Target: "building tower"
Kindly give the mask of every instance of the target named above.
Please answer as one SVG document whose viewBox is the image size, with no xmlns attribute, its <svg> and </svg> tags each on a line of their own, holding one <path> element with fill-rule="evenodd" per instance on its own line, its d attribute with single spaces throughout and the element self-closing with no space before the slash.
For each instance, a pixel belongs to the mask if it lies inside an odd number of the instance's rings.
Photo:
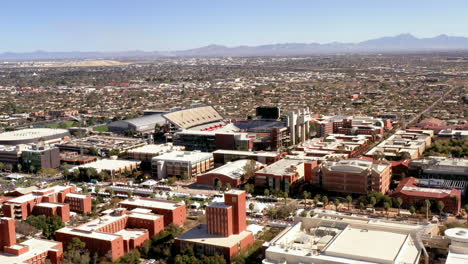
<svg viewBox="0 0 468 264">
<path fill-rule="evenodd" d="M 225 204 L 232 206 L 233 222 L 233 233 L 238 234 L 246 230 L 246 192 L 238 190 L 232 190 L 224 193 Z"/>
<path fill-rule="evenodd" d="M 3 251 L 5 247 L 10 247 L 16 244 L 16 231 L 15 220 L 11 218 L 5 217 L 4 217 L 0 219 L 0 231 L 1 229 L 0 238 L 0 250 Z"/>
</svg>

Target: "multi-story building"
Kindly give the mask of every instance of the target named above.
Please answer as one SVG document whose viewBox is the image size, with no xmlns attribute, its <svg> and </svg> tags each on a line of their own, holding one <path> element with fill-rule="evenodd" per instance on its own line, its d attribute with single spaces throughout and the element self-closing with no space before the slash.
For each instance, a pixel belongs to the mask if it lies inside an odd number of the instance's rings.
<svg viewBox="0 0 468 264">
<path fill-rule="evenodd" d="M 237 190 L 232 190 L 224 193 L 224 203 L 212 203 L 206 208 L 207 225 L 201 224 L 176 238 L 176 244 L 181 250 L 186 247 L 191 246 L 194 248 L 195 254 L 199 256 L 206 255 L 212 255 L 216 254 L 223 255 L 229 261 L 240 252 L 247 249 L 254 241 L 254 237 L 252 233 L 246 230 L 246 192 Z"/>
<path fill-rule="evenodd" d="M 364 116 L 334 116 L 330 117 L 323 117 L 317 118 L 317 122 L 318 126 L 317 131 L 317 136 L 322 137 L 326 134 L 330 134 L 333 133 L 337 134 L 354 135 L 382 135 L 386 131 L 392 129 L 392 124 L 390 120 L 383 120 L 379 118 L 370 117 Z"/>
<path fill-rule="evenodd" d="M 131 172 L 136 170 L 140 167 L 141 161 L 132 160 L 112 159 L 104 159 L 100 160 L 71 168 L 70 171 L 77 170 L 85 170 L 89 168 L 95 169 L 98 173 L 104 171 L 112 176 L 118 174 L 126 172 Z"/>
<path fill-rule="evenodd" d="M 64 186 L 56 186 L 44 189 L 36 190 L 9 200 L 3 204 L 2 208 L 5 216 L 17 219 L 25 219 L 31 215 L 40 214 L 44 211 L 46 211 L 50 214 L 56 214 L 60 216 L 64 219 L 69 219 L 69 210 L 86 213 L 91 211 L 91 199 L 89 195 L 79 195 L 75 194 L 76 190 L 76 186 L 72 185 L 66 185 Z M 69 201 L 74 201 L 71 205 L 61 206 L 58 204 L 63 204 L 67 202 L 67 197 L 70 196 Z M 38 204 L 42 209 L 35 210 L 35 209 Z"/>
<path fill-rule="evenodd" d="M 419 179 L 413 177 L 409 177 L 404 179 L 400 182 L 398 186 L 391 194 L 392 197 L 400 197 L 404 202 L 404 206 L 417 205 L 422 205 L 426 199 L 434 201 L 441 201 L 445 204 L 444 211 L 451 212 L 456 214 L 460 211 L 461 205 L 461 191 L 454 188 L 449 189 L 433 188 L 423 187 L 419 185 Z"/>
<path fill-rule="evenodd" d="M 61 242 L 66 246 L 76 237 L 86 243 L 86 247 L 91 253 L 96 253 L 100 256 L 108 255 L 112 256 L 113 261 L 121 257 L 128 252 L 139 247 L 152 236 L 164 230 L 164 224 L 163 216 L 150 213 L 149 210 L 136 209 L 129 212 L 123 208 L 118 208 L 111 213 L 100 217 L 77 227 L 66 227 L 56 231 L 56 240 Z"/>
<path fill-rule="evenodd" d="M 391 178 L 391 164 L 387 162 L 372 162 L 367 160 L 357 159 L 344 159 L 346 160 L 324 162 L 320 165 L 319 170 L 315 171 L 312 177 L 314 183 L 320 183 L 321 187 L 328 191 L 331 191 L 343 193 L 355 193 L 364 194 L 375 191 L 385 194 L 389 189 Z"/>
<path fill-rule="evenodd" d="M 179 151 L 174 151 L 157 156 L 152 159 L 152 169 L 153 175 L 159 179 L 161 179 L 173 176 L 177 177 L 181 177 L 185 175 L 188 177 L 193 177 L 213 168 L 214 166 L 214 161 L 212 153 L 201 152 Z"/>
<path fill-rule="evenodd" d="M 43 264 L 48 260 L 53 264 L 60 264 L 63 260 L 63 250 L 62 243 L 59 242 L 35 238 L 26 240 L 20 243 L 16 243 L 16 227 L 15 220 L 7 217 L 0 218 L 0 263 L 10 264 L 17 263 L 26 263 Z"/>
<path fill-rule="evenodd" d="M 281 190 L 285 192 L 289 192 L 290 186 L 294 184 L 299 180 L 304 179 L 305 173 L 304 167 L 305 162 L 302 160 L 286 159 L 282 159 L 259 170 L 255 174 L 255 185 L 260 186 L 264 186 L 272 190 Z"/>
<path fill-rule="evenodd" d="M 398 160 L 401 153 L 406 152 L 410 155 L 411 159 L 416 159 L 422 156 L 424 151 L 431 145 L 434 132 L 430 130 L 406 129 L 408 130 L 400 130 L 373 148 L 364 155 L 371 157 L 377 154 L 383 154 L 387 160 Z"/>
<path fill-rule="evenodd" d="M 55 147 L 51 147 L 34 145 L 29 149 L 22 151 L 22 163 L 24 168 L 27 169 L 33 166 L 37 170 L 44 168 L 58 168 L 60 165 L 60 159 L 59 148 Z"/>
<path fill-rule="evenodd" d="M 164 227 L 170 224 L 174 224 L 182 227 L 186 219 L 186 207 L 184 203 L 165 200 L 154 199 L 148 198 L 139 198 L 137 199 L 130 199 L 122 201 L 119 203 L 121 207 L 129 209 L 129 210 L 137 208 L 150 209 L 153 213 L 164 216 Z"/>
<path fill-rule="evenodd" d="M 421 159 L 413 160 L 409 163 L 408 171 L 410 175 L 419 178 L 445 179 L 448 180 L 468 181 L 468 159 L 453 158 L 441 157 L 429 157 Z"/>
<path fill-rule="evenodd" d="M 153 157 L 158 156 L 164 153 L 175 151 L 183 151 L 184 147 L 179 146 L 175 146 L 170 143 L 165 143 L 167 144 L 150 144 L 142 146 L 137 148 L 131 149 L 126 152 L 127 158 L 128 159 L 135 160 L 139 160 L 143 162 L 141 163 L 150 163 Z"/>
<path fill-rule="evenodd" d="M 297 217 L 294 225 L 287 228 L 270 241 L 265 243 L 265 258 L 262 264 L 284 264 L 319 263 L 324 264 L 347 263 L 384 263 L 388 264 L 409 263 L 419 263 L 422 258 L 429 264 L 429 257 L 420 238 L 421 234 L 430 235 L 432 230 L 437 228 L 429 224 L 425 225 L 381 220 L 370 220 L 366 217 L 320 213 L 318 213 L 311 217 Z"/>
<path fill-rule="evenodd" d="M 268 165 L 273 163 L 277 161 L 281 158 L 281 154 L 276 152 L 256 151 L 249 151 L 227 150 L 217 150 L 213 152 L 214 162 L 216 166 L 222 165 L 230 162 L 243 159 L 247 159 L 254 160 L 263 164 L 267 164 Z"/>
<path fill-rule="evenodd" d="M 230 186 L 234 188 L 245 182 L 245 173 L 244 169 L 249 165 L 255 170 L 260 168 L 264 165 L 260 163 L 253 160 L 247 160 L 243 159 L 228 163 L 222 166 L 205 173 L 201 175 L 197 176 L 196 180 L 197 184 L 212 186 L 217 187 L 219 182 L 221 182 L 223 186 L 229 183 Z"/>
</svg>

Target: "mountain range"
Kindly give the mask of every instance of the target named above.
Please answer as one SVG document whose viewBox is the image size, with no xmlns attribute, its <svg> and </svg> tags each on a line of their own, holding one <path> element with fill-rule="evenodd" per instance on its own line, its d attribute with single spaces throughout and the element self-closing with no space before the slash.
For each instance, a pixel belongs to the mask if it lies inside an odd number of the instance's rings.
<svg viewBox="0 0 468 264">
<path fill-rule="evenodd" d="M 230 47 L 219 45 L 211 45 L 193 49 L 174 51 L 141 51 L 137 50 L 133 51 L 111 52 L 55 52 L 39 51 L 24 53 L 16 53 L 12 52 L 0 53 L 0 60 L 40 60 L 63 59 L 113 59 L 136 58 L 180 57 L 198 57 L 221 56 L 283 56 L 306 55 L 357 53 L 421 52 L 450 51 L 468 51 L 468 38 L 455 36 L 441 35 L 431 38 L 418 38 L 410 34 L 402 34 L 395 36 L 385 37 L 354 43 L 347 43 L 335 42 L 322 44 L 316 43 L 292 43 L 276 44 L 253 46 L 242 46 Z"/>
</svg>

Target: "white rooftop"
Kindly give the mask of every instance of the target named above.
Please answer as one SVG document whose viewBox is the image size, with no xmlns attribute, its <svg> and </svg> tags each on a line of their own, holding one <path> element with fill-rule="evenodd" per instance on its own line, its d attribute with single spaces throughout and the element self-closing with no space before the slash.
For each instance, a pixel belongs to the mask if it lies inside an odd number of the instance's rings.
<svg viewBox="0 0 468 264">
<path fill-rule="evenodd" d="M 119 238 L 120 236 L 108 233 L 101 232 L 87 231 L 82 231 L 78 229 L 74 229 L 69 227 L 65 227 L 56 231 L 58 232 L 65 233 L 70 235 L 86 237 L 103 240 L 110 241 L 112 241 Z"/>
<path fill-rule="evenodd" d="M 258 171 L 256 172 L 259 173 L 269 174 L 276 175 L 292 175 L 296 173 L 296 169 L 292 169 L 304 163 L 304 161 L 300 160 L 286 159 L 282 159 L 278 161 L 277 161 Z"/>
<path fill-rule="evenodd" d="M 230 248 L 236 245 L 246 237 L 252 234 L 250 231 L 244 231 L 239 234 L 234 234 L 227 237 L 213 234 L 209 234 L 207 229 L 207 225 L 202 224 L 193 228 L 187 232 L 176 238 L 179 240 L 187 241 L 201 244 L 221 246 Z"/>
<path fill-rule="evenodd" d="M 223 154 L 242 155 L 251 156 L 270 157 L 277 157 L 279 154 L 275 152 L 256 151 L 247 151 L 229 150 L 217 150 L 212 153 L 214 154 L 218 154 L 216 153 Z"/>
<path fill-rule="evenodd" d="M 137 153 L 154 154 L 158 154 L 166 152 L 183 150 L 185 148 L 181 146 L 174 146 L 170 143 L 166 143 L 168 144 L 150 144 L 142 146 L 137 148 L 131 149 L 126 152 L 131 153 Z"/>
<path fill-rule="evenodd" d="M 214 158 L 213 157 L 212 153 L 193 151 L 175 151 L 167 153 L 157 156 L 152 159 L 153 161 L 157 160 L 174 161 L 179 161 L 195 163 L 201 162 L 210 159 Z"/>
<path fill-rule="evenodd" d="M 173 210 L 179 207 L 180 205 L 179 203 L 168 201 L 152 199 L 128 199 L 130 200 L 121 201 L 120 203 L 121 205 L 126 204 L 135 206 L 139 206 L 145 208 L 158 208 L 170 210 Z"/>
<path fill-rule="evenodd" d="M 229 162 L 222 166 L 212 170 L 207 174 L 219 174 L 224 175 L 233 179 L 239 179 L 244 173 L 244 167 L 252 160 L 238 160 L 233 162 Z M 263 165 L 263 164 L 253 161 L 255 162 L 255 166 L 258 168 Z M 197 177 L 204 176 L 202 175 L 201 175 Z"/>
<path fill-rule="evenodd" d="M 80 168 L 93 168 L 97 170 L 99 172 L 103 170 L 107 170 L 112 171 L 122 169 L 127 167 L 136 165 L 141 163 L 141 161 L 123 160 L 118 160 L 120 159 L 115 160 L 111 159 L 104 159 L 100 160 L 97 160 L 97 161 L 78 166 L 72 168 L 71 170 L 74 170 Z"/>
<path fill-rule="evenodd" d="M 50 250 L 57 250 L 53 248 L 62 243 L 54 241 L 33 238 L 23 242 L 14 246 L 19 247 L 22 245 L 28 246 L 29 250 L 25 253 L 18 256 L 14 255 L 7 254 L 0 251 L 0 263 L 5 264 L 11 264 L 28 263 L 25 261 L 34 257 L 42 254 Z"/>
</svg>

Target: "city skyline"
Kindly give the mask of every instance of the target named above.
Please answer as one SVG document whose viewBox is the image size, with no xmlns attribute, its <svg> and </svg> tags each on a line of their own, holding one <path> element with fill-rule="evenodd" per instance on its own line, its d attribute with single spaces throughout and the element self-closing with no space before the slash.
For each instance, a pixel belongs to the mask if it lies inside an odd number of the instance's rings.
<svg viewBox="0 0 468 264">
<path fill-rule="evenodd" d="M 458 0 L 442 5 L 437 1 L 413 1 L 409 3 L 394 0 L 390 3 L 362 0 L 351 3 L 347 1 L 296 1 L 292 2 L 270 1 L 257 1 L 253 3 L 242 1 L 231 3 L 210 1 L 198 2 L 180 1 L 176 3 L 156 3 L 152 1 L 140 1 L 139 5 L 124 1 L 100 1 L 96 3 L 89 1 L 82 1 L 75 3 L 64 3 L 57 1 L 4 4 L 4 14 L 0 19 L 0 23 L 7 26 L 0 30 L 4 40 L 0 47 L 0 52 L 27 52 L 42 50 L 53 52 L 60 51 L 125 51 L 129 50 L 158 51 L 170 51 L 197 48 L 213 44 L 223 45 L 231 47 L 243 45 L 252 46 L 281 43 L 324 43 L 337 42 L 354 43 L 371 39 L 408 33 L 420 38 L 434 37 L 443 34 L 454 36 L 466 36 L 463 7 L 468 4 Z"/>
</svg>

